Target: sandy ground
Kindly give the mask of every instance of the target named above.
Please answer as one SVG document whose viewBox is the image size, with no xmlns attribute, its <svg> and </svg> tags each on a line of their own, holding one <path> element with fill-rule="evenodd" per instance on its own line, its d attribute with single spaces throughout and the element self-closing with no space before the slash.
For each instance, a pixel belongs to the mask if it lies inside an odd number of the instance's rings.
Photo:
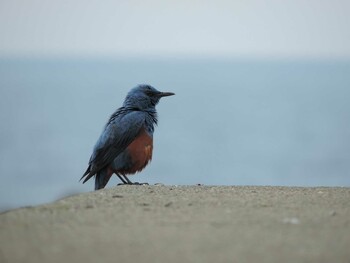
<svg viewBox="0 0 350 263">
<path fill-rule="evenodd" d="M 151 262 L 290 262 L 350 262 L 350 188 L 305 188 L 281 187 L 174 186 L 118 186 L 113 188 L 69 197 L 47 205 L 18 209 L 0 214 L 0 262 L 61 262 Z"/>
</svg>

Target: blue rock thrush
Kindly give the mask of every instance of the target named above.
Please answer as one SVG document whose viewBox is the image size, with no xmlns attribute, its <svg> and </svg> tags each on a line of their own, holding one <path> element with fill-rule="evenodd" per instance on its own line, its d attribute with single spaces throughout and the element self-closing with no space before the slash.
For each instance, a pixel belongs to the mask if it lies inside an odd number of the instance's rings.
<svg viewBox="0 0 350 263">
<path fill-rule="evenodd" d="M 142 170 L 152 158 L 154 125 L 157 125 L 157 113 L 155 108 L 161 97 L 176 95 L 170 92 L 161 92 L 149 85 L 139 85 L 131 90 L 126 97 L 122 107 L 116 110 L 111 116 L 97 142 L 94 147 L 93 152 L 90 158 L 87 170 L 81 178 L 80 181 L 85 177 L 83 184 L 95 175 L 95 191 L 105 187 L 114 172 L 124 184 L 137 184 L 130 181 L 126 175 L 134 174 Z"/>
</svg>

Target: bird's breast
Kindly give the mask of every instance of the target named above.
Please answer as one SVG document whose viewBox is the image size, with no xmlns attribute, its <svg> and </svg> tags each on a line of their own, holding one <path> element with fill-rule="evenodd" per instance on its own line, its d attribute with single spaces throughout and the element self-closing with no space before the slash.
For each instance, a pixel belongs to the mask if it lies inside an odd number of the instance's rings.
<svg viewBox="0 0 350 263">
<path fill-rule="evenodd" d="M 128 146 L 126 150 L 128 154 L 131 158 L 132 165 L 130 171 L 125 171 L 128 173 L 135 173 L 142 170 L 148 163 L 152 158 L 153 146 L 153 139 L 147 132 L 143 127 L 140 132 L 133 142 Z"/>
</svg>

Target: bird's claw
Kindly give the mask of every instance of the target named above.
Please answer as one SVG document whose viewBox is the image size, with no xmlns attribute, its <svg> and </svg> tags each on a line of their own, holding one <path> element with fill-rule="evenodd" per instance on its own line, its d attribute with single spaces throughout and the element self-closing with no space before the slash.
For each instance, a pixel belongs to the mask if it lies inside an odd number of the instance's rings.
<svg viewBox="0 0 350 263">
<path fill-rule="evenodd" d="M 135 182 L 131 184 L 136 185 L 149 185 L 149 183 L 145 182 L 143 183 Z"/>
<path fill-rule="evenodd" d="M 145 182 L 146 183 L 132 182 L 130 183 L 120 183 L 116 184 L 119 186 L 120 185 L 149 185 L 149 183 Z"/>
</svg>

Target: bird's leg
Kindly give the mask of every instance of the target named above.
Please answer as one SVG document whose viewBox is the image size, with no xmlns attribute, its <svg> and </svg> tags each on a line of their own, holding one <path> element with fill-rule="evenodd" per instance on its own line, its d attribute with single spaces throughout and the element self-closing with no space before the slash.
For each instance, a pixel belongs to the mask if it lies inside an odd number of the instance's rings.
<svg viewBox="0 0 350 263">
<path fill-rule="evenodd" d="M 135 184 L 131 181 L 130 180 L 127 176 L 123 175 L 122 175 L 127 184 L 132 184 L 130 185 Z"/>
<path fill-rule="evenodd" d="M 126 182 L 125 180 L 121 175 L 117 174 L 116 174 L 122 182 L 122 184 L 128 184 L 127 180 Z"/>
<path fill-rule="evenodd" d="M 116 174 L 122 182 L 123 183 L 117 184 L 120 185 L 127 185 L 140 184 L 138 183 L 134 183 L 128 179 L 129 178 L 124 175 Z"/>
<path fill-rule="evenodd" d="M 130 181 L 130 180 L 127 176 L 123 175 L 122 175 L 127 182 L 127 184 L 134 185 L 148 185 L 148 183 L 144 183 L 134 182 Z"/>
</svg>

